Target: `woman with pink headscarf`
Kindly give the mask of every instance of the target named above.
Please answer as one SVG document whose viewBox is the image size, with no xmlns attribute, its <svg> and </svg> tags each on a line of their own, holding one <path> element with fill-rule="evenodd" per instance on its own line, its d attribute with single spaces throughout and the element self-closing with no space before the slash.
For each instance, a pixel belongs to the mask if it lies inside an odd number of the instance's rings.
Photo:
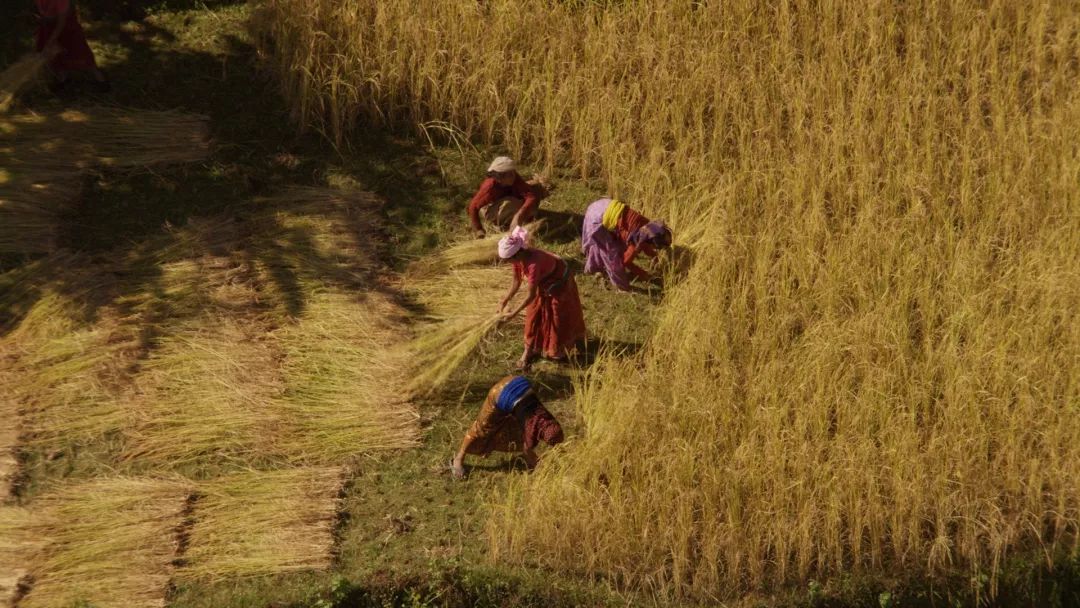
<svg viewBox="0 0 1080 608">
<path fill-rule="evenodd" d="M 563 362 L 579 340 L 584 340 L 586 333 L 583 312 L 575 280 L 566 262 L 553 253 L 528 247 L 526 230 L 518 227 L 498 242 L 498 253 L 500 258 L 511 262 L 513 269 L 513 279 L 509 290 L 499 305 L 504 320 L 509 320 L 525 309 L 524 351 L 518 363 L 518 370 L 528 370 L 534 360 L 541 356 Z M 528 282 L 528 295 L 522 303 L 512 310 L 506 308 L 519 289 L 523 278 Z"/>
</svg>

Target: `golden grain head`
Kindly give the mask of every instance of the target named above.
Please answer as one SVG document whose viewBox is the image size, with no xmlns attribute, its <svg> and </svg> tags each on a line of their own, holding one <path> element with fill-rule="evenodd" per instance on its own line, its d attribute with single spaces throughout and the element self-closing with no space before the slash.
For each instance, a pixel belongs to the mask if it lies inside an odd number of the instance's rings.
<svg viewBox="0 0 1080 608">
<path fill-rule="evenodd" d="M 602 179 L 608 192 L 671 224 L 684 253 L 681 284 L 670 287 L 651 343 L 633 361 L 601 360 L 600 374 L 579 397 L 589 434 L 494 500 L 490 547 L 497 558 L 616 578 L 626 585 L 667 596 L 712 600 L 750 589 L 825 579 L 841 572 L 948 574 L 989 573 L 991 588 L 1009 555 L 1036 545 L 1052 556 L 1074 546 L 1080 524 L 1080 449 L 1075 414 L 1080 333 L 1067 321 L 1080 302 L 1077 285 L 1080 91 L 1075 85 L 1080 53 L 1080 13 L 1064 2 L 1022 12 L 1006 5 L 851 3 L 809 8 L 784 2 L 764 12 L 754 3 L 527 3 L 442 3 L 270 0 L 257 23 L 297 117 L 342 141 L 358 123 L 414 128 L 422 138 L 437 125 L 460 139 L 498 145 L 519 159 Z"/>
</svg>

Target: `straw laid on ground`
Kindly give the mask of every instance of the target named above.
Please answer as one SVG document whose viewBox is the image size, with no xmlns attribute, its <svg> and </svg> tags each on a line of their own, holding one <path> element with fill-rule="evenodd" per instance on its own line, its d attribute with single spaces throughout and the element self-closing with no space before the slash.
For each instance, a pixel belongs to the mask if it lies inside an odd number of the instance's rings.
<svg viewBox="0 0 1080 608">
<path fill-rule="evenodd" d="M 127 385 L 127 369 L 138 357 L 137 334 L 107 310 L 96 306 L 111 287 L 109 274 L 79 267 L 87 261 L 73 254 L 56 254 L 27 267 L 0 276 L 0 289 L 11 287 L 10 291 L 0 295 L 0 305 L 13 316 L 7 320 L 7 331 L 0 339 L 0 382 L 5 388 L 5 403 L 19 412 L 24 440 L 30 445 L 50 449 L 90 441 L 122 427 L 127 416 L 121 396 Z"/>
<path fill-rule="evenodd" d="M 77 177 L 68 172 L 7 167 L 0 167 L 0 253 L 44 253 L 54 250 L 57 245 L 60 216 L 71 207 L 79 197 L 80 185 Z M 0 165 L 4 159 L 0 154 Z"/>
<path fill-rule="evenodd" d="M 199 485 L 194 511 L 194 524 L 191 530 L 184 565 L 176 574 L 181 579 L 212 579 L 320 569 L 330 566 L 334 526 L 344 472 L 338 468 L 297 468 L 276 471 L 243 473 L 205 482 Z"/>
<path fill-rule="evenodd" d="M 44 539 L 37 534 L 32 524 L 35 516 L 29 509 L 11 506 L 0 506 L 0 608 L 14 608 L 21 584 L 29 573 L 30 564 L 36 559 L 43 545 Z"/>
<path fill-rule="evenodd" d="M 419 432 L 417 411 L 408 400 L 408 356 L 395 347 L 406 339 L 401 323 L 405 312 L 381 293 L 355 295 L 338 292 L 316 293 L 309 301 L 303 316 L 296 324 L 284 328 L 277 334 L 283 351 L 282 372 L 286 388 L 277 403 L 285 427 L 279 447 L 294 461 L 323 464 L 338 463 L 354 455 L 377 450 L 409 447 L 417 443 Z"/>
<path fill-rule="evenodd" d="M 136 414 L 130 424 L 131 445 L 127 449 L 127 457 L 167 469 L 214 462 L 242 465 L 276 453 L 281 420 L 274 403 L 280 398 L 283 387 L 278 368 L 279 350 L 274 342 L 261 336 L 266 330 L 251 318 L 223 318 L 218 320 L 201 319 L 190 327 L 178 329 L 159 339 L 155 350 L 145 362 L 136 381 L 143 395 L 135 406 Z"/>
<path fill-rule="evenodd" d="M 0 161 L 14 169 L 53 170 L 78 170 L 96 167 L 143 167 L 199 161 L 209 154 L 209 138 L 208 119 L 203 116 L 170 111 L 131 110 L 99 107 L 67 110 L 52 114 L 29 113 L 0 117 Z"/>
<path fill-rule="evenodd" d="M 6 112 L 11 106 L 18 95 L 41 75 L 48 60 L 44 54 L 35 52 L 24 55 L 0 74 L 0 113 Z"/>
<path fill-rule="evenodd" d="M 185 481 L 135 478 L 109 478 L 96 480 L 61 489 L 36 499 L 29 529 L 35 536 L 46 540 L 46 544 L 31 562 L 33 584 L 25 598 L 19 602 L 20 608 L 49 608 L 85 602 L 104 608 L 162 607 L 178 547 L 178 532 L 191 489 Z"/>
<path fill-rule="evenodd" d="M 5 399 L 0 404 L 0 417 L 6 422 L 0 430 L 0 504 L 5 503 L 11 493 L 13 482 L 17 479 L 19 462 L 16 454 L 21 426 L 19 415 L 11 400 Z M 0 373 L 0 383 L 4 376 Z"/>
<path fill-rule="evenodd" d="M 56 114 L 23 114 L 0 117 L 0 253 L 42 253 L 55 250 L 61 214 L 78 198 L 80 173 L 88 168 L 107 167 L 145 167 L 202 160 L 209 152 L 209 137 L 206 117 L 177 113 L 96 108 L 81 110 L 69 110 Z"/>
</svg>

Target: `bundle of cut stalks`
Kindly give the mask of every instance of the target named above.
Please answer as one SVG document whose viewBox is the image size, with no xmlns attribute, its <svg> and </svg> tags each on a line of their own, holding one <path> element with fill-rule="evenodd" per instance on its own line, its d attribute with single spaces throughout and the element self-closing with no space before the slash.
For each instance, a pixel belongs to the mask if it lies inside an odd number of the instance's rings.
<svg viewBox="0 0 1080 608">
<path fill-rule="evenodd" d="M 413 355 L 413 364 L 416 372 L 410 384 L 411 390 L 417 394 L 431 393 L 446 383 L 454 372 L 458 370 L 499 326 L 499 315 L 470 316 L 442 321 L 423 333 L 410 344 L 410 349 Z"/>
<path fill-rule="evenodd" d="M 35 517 L 29 526 L 29 532 L 47 541 L 42 550 L 30 561 L 33 583 L 28 594 L 19 603 L 20 608 L 44 608 L 88 602 L 95 606 L 125 608 L 137 607 L 156 608 L 163 605 L 178 546 L 177 530 L 183 519 L 191 489 L 186 481 L 137 478 L 109 478 L 89 482 L 56 491 L 35 501 Z"/>
<path fill-rule="evenodd" d="M 90 108 L 51 114 L 22 114 L 0 118 L 0 160 L 6 166 L 37 171 L 83 169 L 95 167 L 143 167 L 203 160 L 209 152 L 209 133 L 206 117 L 169 111 L 127 110 L 107 108 Z"/>
<path fill-rule="evenodd" d="M 205 580 L 327 568 L 331 563 L 332 535 L 344 474 L 341 468 L 298 468 L 267 472 L 249 472 L 205 482 L 199 486 L 194 511 L 194 520 L 185 557 L 185 564 L 177 573 L 178 578 Z"/>
<path fill-rule="evenodd" d="M 499 327 L 499 317 L 495 311 L 508 279 L 508 271 L 503 268 L 466 268 L 453 270 L 449 274 L 433 279 L 408 283 L 405 287 L 415 294 L 419 302 L 427 308 L 434 322 L 422 330 L 419 336 L 409 344 L 409 351 L 412 355 L 414 374 L 410 387 L 417 394 L 429 393 L 443 385 L 486 341 Z"/>
<path fill-rule="evenodd" d="M 29 170 L 24 167 L 17 171 L 10 168 L 0 168 L 0 253 L 45 253 L 53 250 L 57 247 L 59 218 L 78 199 L 80 186 L 77 179 L 69 173 L 46 168 Z M 0 151 L 0 165 L 5 160 Z"/>
<path fill-rule="evenodd" d="M 13 507 L 0 507 L 0 606 L 6 607 L 15 605 L 21 582 L 29 573 L 29 565 L 35 560 L 43 545 L 43 540 L 35 531 L 33 527 L 34 515 L 29 509 Z"/>
<path fill-rule="evenodd" d="M 0 112 L 5 112 L 11 107 L 15 98 L 39 77 L 48 61 L 47 57 L 41 53 L 34 52 L 26 54 L 6 69 L 0 75 Z"/>
<path fill-rule="evenodd" d="M 411 278 L 418 279 L 429 278 L 452 269 L 472 265 L 493 263 L 498 260 L 498 242 L 505 234 L 500 232 L 488 235 L 480 239 L 467 239 L 458 241 L 441 250 L 412 263 L 408 270 L 408 274 Z M 544 220 L 538 220 L 523 226 L 530 234 L 530 241 L 543 228 Z"/>
</svg>

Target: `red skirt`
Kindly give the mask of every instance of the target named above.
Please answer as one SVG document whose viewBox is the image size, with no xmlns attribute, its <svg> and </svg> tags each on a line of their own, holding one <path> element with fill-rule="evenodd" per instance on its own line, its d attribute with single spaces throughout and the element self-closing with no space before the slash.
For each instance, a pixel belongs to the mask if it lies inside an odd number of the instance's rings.
<svg viewBox="0 0 1080 608">
<path fill-rule="evenodd" d="M 570 275 L 549 294 L 541 286 L 540 293 L 529 305 L 526 310 L 524 336 L 526 349 L 531 353 L 542 353 L 545 357 L 554 358 L 565 356 L 575 343 L 585 338 L 586 331 L 582 307 L 574 277 Z"/>
<path fill-rule="evenodd" d="M 57 44 L 61 47 L 61 52 L 50 60 L 50 68 L 57 72 L 85 70 L 95 69 L 97 65 L 92 51 L 89 46 L 84 32 L 78 19 L 77 13 L 74 7 L 66 15 L 63 29 L 57 39 Z M 36 32 L 35 47 L 37 51 L 41 52 L 59 23 L 40 24 Z"/>
</svg>

